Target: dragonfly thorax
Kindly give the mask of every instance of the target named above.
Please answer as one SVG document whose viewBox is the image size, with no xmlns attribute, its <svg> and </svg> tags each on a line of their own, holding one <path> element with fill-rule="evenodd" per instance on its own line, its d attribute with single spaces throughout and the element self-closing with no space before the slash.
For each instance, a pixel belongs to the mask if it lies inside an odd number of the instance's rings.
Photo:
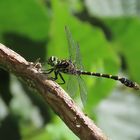
<svg viewBox="0 0 140 140">
<path fill-rule="evenodd" d="M 73 63 L 69 60 L 64 59 L 60 59 L 54 56 L 53 56 L 49 57 L 49 58 L 47 62 L 51 67 L 52 65 L 53 70 L 56 71 L 57 71 L 69 74 L 78 74 L 77 71 L 76 67 L 75 67 L 74 63 Z"/>
</svg>

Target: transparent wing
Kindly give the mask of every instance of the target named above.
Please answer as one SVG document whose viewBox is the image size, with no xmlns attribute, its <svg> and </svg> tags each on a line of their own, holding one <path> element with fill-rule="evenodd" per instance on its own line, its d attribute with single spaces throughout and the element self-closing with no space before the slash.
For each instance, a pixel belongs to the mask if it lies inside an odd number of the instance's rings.
<svg viewBox="0 0 140 140">
<path fill-rule="evenodd" d="M 68 42 L 69 54 L 70 59 L 75 65 L 79 70 L 82 70 L 83 68 L 81 59 L 80 50 L 78 43 L 75 43 L 72 37 L 72 35 L 68 27 L 65 27 L 66 34 Z M 81 77 L 77 75 L 76 77 L 76 75 L 74 76 L 71 75 L 68 81 L 68 85 L 67 88 L 69 93 L 73 96 L 75 92 L 76 93 L 78 85 L 77 84 L 76 79 L 78 79 L 78 81 L 80 93 L 81 98 L 83 105 L 85 105 L 87 98 L 87 91 L 86 86 L 84 81 Z"/>
<path fill-rule="evenodd" d="M 79 85 L 80 95 L 83 105 L 85 106 L 87 99 L 87 92 L 86 85 L 83 79 L 79 76 L 77 76 Z"/>
<path fill-rule="evenodd" d="M 82 58 L 81 55 L 80 51 L 80 47 L 78 43 L 76 43 L 76 58 L 75 63 L 77 68 L 81 70 L 83 70 Z"/>
<path fill-rule="evenodd" d="M 77 68 L 82 70 L 83 68 L 81 57 L 80 51 L 79 44 L 74 41 L 72 37 L 72 35 L 68 27 L 66 25 L 65 28 L 67 38 L 68 44 L 69 48 L 68 46 L 69 50 L 69 57 L 71 61 L 75 64 Z"/>
<path fill-rule="evenodd" d="M 78 85 L 77 81 L 78 83 L 77 78 L 75 75 L 70 75 L 68 81 L 67 86 L 67 90 L 71 97 L 74 97 L 76 93 L 78 90 Z"/>
<path fill-rule="evenodd" d="M 65 25 L 65 30 L 68 43 L 69 55 L 69 59 L 73 62 L 75 62 L 76 58 L 76 45 L 72 37 L 72 35 L 68 27 L 66 26 Z"/>
</svg>

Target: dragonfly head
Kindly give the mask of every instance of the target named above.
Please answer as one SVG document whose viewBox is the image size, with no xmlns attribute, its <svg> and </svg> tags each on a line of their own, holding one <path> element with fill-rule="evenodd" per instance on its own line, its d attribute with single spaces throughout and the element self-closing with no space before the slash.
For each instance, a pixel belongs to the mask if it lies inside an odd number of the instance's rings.
<svg viewBox="0 0 140 140">
<path fill-rule="evenodd" d="M 52 66 L 53 66 L 57 65 L 58 61 L 58 58 L 54 56 L 53 56 L 49 57 L 49 59 L 47 61 L 48 64 Z"/>
</svg>

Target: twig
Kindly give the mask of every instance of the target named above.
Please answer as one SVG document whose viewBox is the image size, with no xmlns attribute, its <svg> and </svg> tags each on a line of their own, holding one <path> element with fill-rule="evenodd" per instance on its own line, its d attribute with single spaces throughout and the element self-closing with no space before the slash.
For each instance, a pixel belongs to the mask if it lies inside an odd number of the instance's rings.
<svg viewBox="0 0 140 140">
<path fill-rule="evenodd" d="M 94 124 L 92 120 L 87 116 L 78 108 L 74 102 L 64 90 L 56 83 L 50 80 L 47 80 L 47 76 L 46 75 L 41 73 L 40 66 L 36 63 L 28 62 L 22 57 L 18 54 L 1 44 L 0 45 L 0 66 L 5 69 L 11 72 L 20 77 L 26 81 L 38 91 L 38 92 L 45 100 L 50 106 L 72 131 L 82 140 L 107 140 L 107 138 L 98 127 Z"/>
</svg>

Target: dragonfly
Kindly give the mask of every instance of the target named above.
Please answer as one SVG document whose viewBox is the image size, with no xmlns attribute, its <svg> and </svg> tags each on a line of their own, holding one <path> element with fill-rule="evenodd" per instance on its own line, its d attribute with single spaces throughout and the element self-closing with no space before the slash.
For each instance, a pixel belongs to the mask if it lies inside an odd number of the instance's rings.
<svg viewBox="0 0 140 140">
<path fill-rule="evenodd" d="M 94 72 L 84 71 L 83 68 L 82 61 L 81 57 L 79 44 L 73 40 L 72 35 L 68 27 L 66 25 L 65 30 L 68 43 L 69 55 L 69 59 L 59 59 L 58 57 L 54 56 L 49 57 L 47 61 L 48 65 L 52 66 L 51 67 L 51 68 L 47 70 L 47 74 L 54 72 L 54 77 L 51 77 L 51 79 L 55 81 L 56 80 L 57 80 L 59 75 L 60 79 L 61 77 L 62 83 L 59 84 L 65 84 L 65 80 L 62 75 L 62 73 L 68 74 L 72 76 L 69 77 L 68 84 L 68 91 L 70 91 L 70 94 L 74 94 L 71 92 L 75 92 L 76 90 L 72 88 L 74 87 L 77 88 L 77 86 L 74 80 L 73 81 L 73 76 L 77 79 L 80 93 L 80 96 L 83 104 L 87 103 L 86 102 L 87 96 L 87 91 L 84 80 L 83 80 L 81 76 L 84 75 L 94 76 L 99 77 L 111 79 L 121 82 L 124 85 L 131 88 L 138 90 L 140 89 L 140 87 L 137 83 L 130 80 L 126 78 L 109 74 L 105 74 Z"/>
</svg>

